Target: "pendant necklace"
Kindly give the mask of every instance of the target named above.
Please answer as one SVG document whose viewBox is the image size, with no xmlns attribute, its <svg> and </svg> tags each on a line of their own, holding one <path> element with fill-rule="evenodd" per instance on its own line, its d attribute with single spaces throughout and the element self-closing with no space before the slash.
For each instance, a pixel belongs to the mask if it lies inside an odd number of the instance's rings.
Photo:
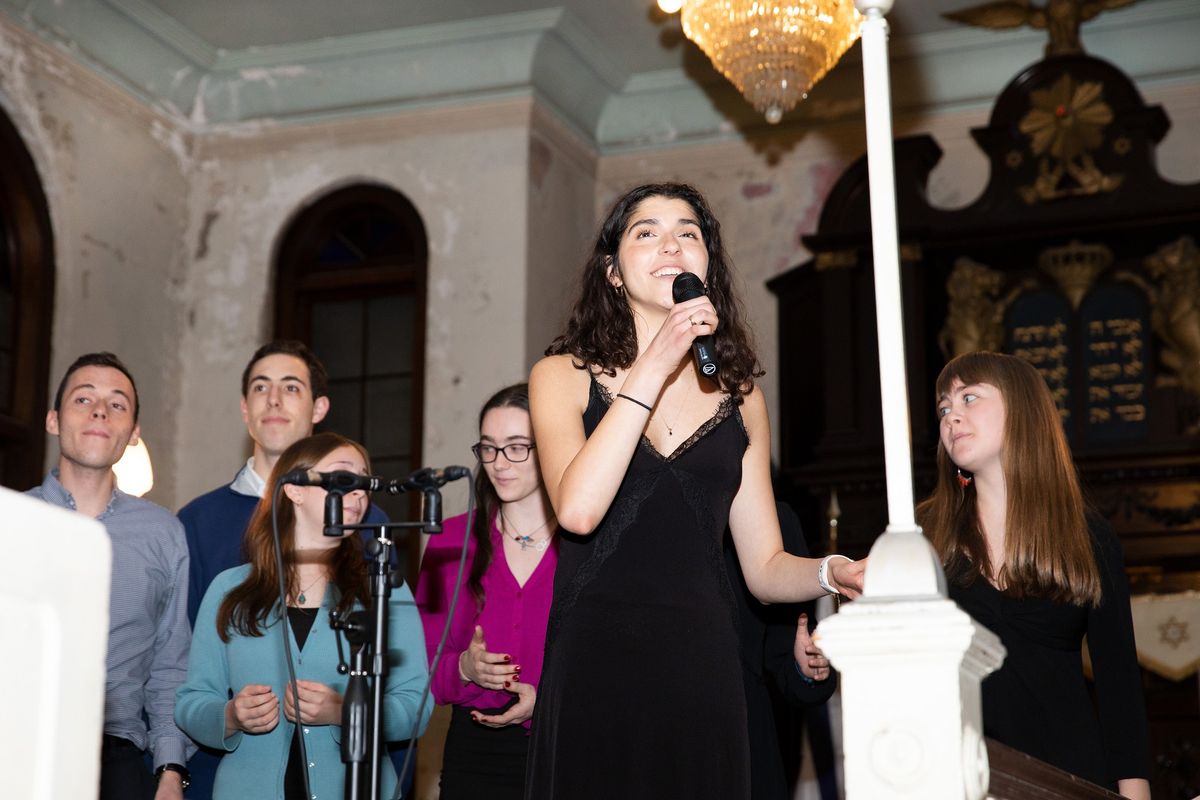
<svg viewBox="0 0 1200 800">
<path fill-rule="evenodd" d="M 669 436 L 673 436 L 673 429 L 679 420 L 690 396 L 693 386 L 690 382 L 686 393 L 678 408 L 674 419 L 672 423 L 667 423 L 665 419 L 660 417 L 660 421 L 667 430 Z"/>
<path fill-rule="evenodd" d="M 553 532 L 549 533 L 540 540 L 535 540 L 532 536 L 547 527 L 555 518 L 552 513 L 544 522 L 529 534 L 525 535 L 514 533 L 507 533 L 514 527 L 505 519 L 502 508 L 500 510 L 501 523 L 507 534 L 511 539 L 519 544 L 522 552 L 531 547 L 538 552 L 544 552 L 549 545 Z"/>
<path fill-rule="evenodd" d="M 323 574 L 319 574 L 307 587 L 302 588 L 296 599 L 302 607 L 307 601 L 306 592 L 314 586 L 320 580 L 325 577 Z"/>
</svg>

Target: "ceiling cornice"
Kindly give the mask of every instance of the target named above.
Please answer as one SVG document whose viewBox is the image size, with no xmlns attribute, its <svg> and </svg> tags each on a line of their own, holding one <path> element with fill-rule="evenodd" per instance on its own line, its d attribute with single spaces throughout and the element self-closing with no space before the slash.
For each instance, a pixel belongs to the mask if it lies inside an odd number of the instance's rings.
<svg viewBox="0 0 1200 800">
<path fill-rule="evenodd" d="M 684 68 L 632 75 L 570 9 L 554 8 L 235 51 L 215 49 L 147 0 L 94 0 L 88 4 L 43 0 L 0 0 L 0 15 L 53 44 L 194 132 L 273 124 L 298 124 L 535 96 L 603 154 L 739 136 L 766 128 L 760 117 L 686 44 Z M 897 111 L 956 110 L 987 105 L 1022 67 L 1040 58 L 1046 34 L 1032 31 L 991 32 L 965 28 L 898 39 L 892 45 L 893 97 Z M 1108 14 L 1085 26 L 1083 39 L 1090 52 L 1113 62 L 1142 84 L 1200 79 L 1200 5 L 1193 0 L 1156 0 Z M 861 116 L 861 67 L 856 48 L 785 121 L 786 126 L 809 126 Z"/>
<path fill-rule="evenodd" d="M 1024 67 L 1041 59 L 1048 36 L 1042 31 L 990 31 L 964 28 L 894 39 L 890 46 L 892 100 L 895 113 L 952 112 L 989 107 L 1005 86 Z M 763 133 L 771 129 L 725 81 L 701 83 L 685 68 L 637 74 L 610 101 L 594 137 L 600 150 L 608 154 Z M 1165 0 L 1105 15 L 1085 27 L 1082 37 L 1089 53 L 1113 62 L 1144 88 L 1186 81 L 1200 82 L 1200 49 L 1193 44 L 1200 39 L 1200 4 L 1192 0 Z M 861 52 L 857 44 L 784 121 L 783 127 L 806 128 L 852 118 L 861 119 L 863 113 Z"/>
<path fill-rule="evenodd" d="M 109 0 L 113 11 L 126 17 L 141 31 L 165 43 L 181 57 L 197 67 L 210 68 L 215 65 L 220 51 L 156 6 L 144 0 Z M 103 14 L 105 10 L 102 3 L 97 3 L 98 10 Z M 53 4 L 56 9 L 66 4 L 60 2 Z"/>
</svg>

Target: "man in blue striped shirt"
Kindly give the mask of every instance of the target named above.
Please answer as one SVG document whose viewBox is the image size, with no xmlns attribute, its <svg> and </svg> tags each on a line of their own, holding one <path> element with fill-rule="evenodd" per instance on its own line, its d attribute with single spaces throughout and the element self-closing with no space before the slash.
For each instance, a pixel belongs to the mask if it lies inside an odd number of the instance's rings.
<svg viewBox="0 0 1200 800">
<path fill-rule="evenodd" d="M 167 509 L 119 491 L 112 468 L 138 433 L 138 397 L 131 374 L 112 353 L 93 353 L 82 356 L 69 367 L 57 391 L 53 409 L 47 415 L 46 430 L 60 439 L 59 461 L 40 486 L 27 493 L 49 503 L 96 518 L 107 528 L 112 546 L 112 575 L 100 795 L 101 800 L 180 800 L 187 783 L 186 760 L 195 747 L 175 725 L 173 715 L 175 692 L 186 676 L 191 631 L 186 616 L 188 556 L 182 525 Z M 152 755 L 154 775 L 145 767 L 145 753 Z"/>
</svg>

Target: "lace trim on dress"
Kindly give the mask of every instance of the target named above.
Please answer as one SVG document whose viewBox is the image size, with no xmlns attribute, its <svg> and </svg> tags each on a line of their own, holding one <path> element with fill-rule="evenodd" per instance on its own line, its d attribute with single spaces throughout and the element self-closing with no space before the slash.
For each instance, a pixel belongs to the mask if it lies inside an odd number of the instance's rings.
<svg viewBox="0 0 1200 800">
<path fill-rule="evenodd" d="M 591 548 L 587 557 L 579 566 L 569 582 L 556 592 L 548 620 L 547 639 L 548 644 L 556 638 L 559 625 L 571 612 L 581 592 L 598 574 L 608 559 L 616 550 L 622 534 L 637 518 L 642 504 L 651 496 L 658 481 L 665 471 L 660 455 L 655 462 L 660 466 L 650 470 L 638 470 L 626 475 L 620 492 L 596 530 L 591 533 Z M 594 399 L 611 406 L 611 397 L 604 394 L 604 387 L 592 377 Z M 651 445 L 649 451 L 658 454 Z"/>
<path fill-rule="evenodd" d="M 670 454 L 662 454 L 644 434 L 640 436 L 640 445 L 658 458 L 668 463 L 675 461 L 716 428 L 731 415 L 735 417 L 743 433 L 749 442 L 748 432 L 741 417 L 738 403 L 734 395 L 726 394 L 711 417 L 697 428 L 695 432 L 674 449 Z M 605 405 L 611 407 L 614 397 L 610 389 L 596 379 L 594 374 L 589 373 L 592 384 Z"/>
</svg>

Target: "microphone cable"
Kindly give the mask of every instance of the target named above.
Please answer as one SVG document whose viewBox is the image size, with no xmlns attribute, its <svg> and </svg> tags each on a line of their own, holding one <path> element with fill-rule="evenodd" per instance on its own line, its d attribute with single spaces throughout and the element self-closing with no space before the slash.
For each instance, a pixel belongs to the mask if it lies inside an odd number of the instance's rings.
<svg viewBox="0 0 1200 800">
<path fill-rule="evenodd" d="M 423 712 L 431 696 L 432 681 L 442 657 L 445 644 L 448 638 L 454 619 L 454 615 L 461 591 L 473 525 L 476 512 L 475 479 L 468 483 L 469 491 L 465 532 L 460 554 L 457 574 L 445 624 L 433 658 L 430 663 L 429 674 L 414 721 L 404 762 L 397 780 L 396 791 L 391 800 L 402 800 L 403 794 L 404 779 L 408 772 L 417 742 L 417 734 Z M 479 466 L 472 477 L 477 479 Z"/>
<path fill-rule="evenodd" d="M 277 509 L 278 499 L 283 487 L 282 481 L 276 483 L 272 496 L 271 512 L 273 544 L 279 583 L 281 644 L 283 648 L 289 681 L 286 691 L 291 689 L 296 717 L 296 735 L 299 740 L 302 769 L 306 797 L 313 797 L 311 786 L 305 737 L 301 734 L 302 723 L 297 679 L 289 639 L 290 624 L 287 614 L 287 595 L 280 535 L 278 526 Z"/>
</svg>

